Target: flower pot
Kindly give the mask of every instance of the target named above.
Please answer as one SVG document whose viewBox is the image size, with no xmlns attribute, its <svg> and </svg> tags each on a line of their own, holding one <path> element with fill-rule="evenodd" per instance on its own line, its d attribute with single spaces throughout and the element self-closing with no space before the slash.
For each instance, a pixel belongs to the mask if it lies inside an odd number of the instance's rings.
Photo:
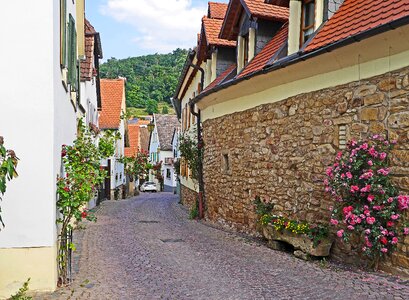
<svg viewBox="0 0 409 300">
<path fill-rule="evenodd" d="M 318 256 L 320 257 L 325 256 L 329 256 L 331 247 L 333 243 L 332 239 L 325 238 L 321 240 L 319 244 L 315 248 L 313 241 L 309 237 L 304 234 L 297 234 L 290 232 L 286 230 L 280 231 L 275 230 L 271 225 L 264 226 L 262 231 L 265 238 L 271 241 L 280 241 L 285 242 L 293 246 L 295 250 L 299 250 L 313 256 Z"/>
</svg>

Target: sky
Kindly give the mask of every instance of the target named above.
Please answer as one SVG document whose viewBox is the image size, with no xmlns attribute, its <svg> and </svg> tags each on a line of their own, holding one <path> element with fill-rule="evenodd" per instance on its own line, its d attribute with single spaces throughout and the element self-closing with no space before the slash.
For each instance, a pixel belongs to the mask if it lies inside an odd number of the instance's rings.
<svg viewBox="0 0 409 300">
<path fill-rule="evenodd" d="M 148 54 L 161 53 L 168 53 L 177 48 L 192 48 L 196 43 L 197 35 L 200 31 L 201 19 L 207 12 L 207 5 L 208 1 L 202 0 L 86 0 L 86 17 L 100 34 L 102 43 L 104 57 L 104 61 L 112 57 L 118 58 L 118 59 Z M 223 2 L 228 3 L 228 0 L 217 0 L 217 2 Z"/>
</svg>

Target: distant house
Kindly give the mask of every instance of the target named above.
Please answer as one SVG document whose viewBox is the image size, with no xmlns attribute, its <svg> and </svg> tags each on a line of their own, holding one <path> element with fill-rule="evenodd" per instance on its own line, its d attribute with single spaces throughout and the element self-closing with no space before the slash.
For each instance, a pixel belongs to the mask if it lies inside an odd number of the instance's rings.
<svg viewBox="0 0 409 300">
<path fill-rule="evenodd" d="M 124 156 L 125 140 L 125 135 L 127 123 L 121 116 L 126 109 L 125 84 L 125 79 L 119 78 L 121 79 L 101 79 L 101 91 L 102 109 L 100 114 L 99 123 L 101 130 L 111 130 L 120 134 L 121 139 L 116 141 L 115 152 L 113 156 L 102 162 L 102 165 L 109 171 L 109 180 L 106 180 L 105 189 L 109 191 L 108 195 L 110 199 L 120 198 L 124 190 L 125 177 L 124 170 L 124 165 L 118 160 Z"/>
<path fill-rule="evenodd" d="M 180 127 L 180 124 L 176 115 L 166 115 L 154 114 L 154 130 L 151 135 L 150 140 L 149 148 L 150 160 L 154 165 L 162 162 L 161 172 L 164 182 L 164 191 L 173 191 L 176 186 L 176 181 L 173 163 L 173 154 L 172 139 L 174 130 Z M 152 174 L 150 179 L 153 179 Z"/>
</svg>

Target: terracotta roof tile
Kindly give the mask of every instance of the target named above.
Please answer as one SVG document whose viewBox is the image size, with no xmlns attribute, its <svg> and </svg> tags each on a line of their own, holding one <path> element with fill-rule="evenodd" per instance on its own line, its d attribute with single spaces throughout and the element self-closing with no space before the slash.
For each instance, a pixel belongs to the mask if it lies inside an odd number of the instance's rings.
<svg viewBox="0 0 409 300">
<path fill-rule="evenodd" d="M 223 20 L 215 19 L 210 19 L 206 17 L 202 17 L 204 18 L 202 19 L 205 33 L 208 46 L 209 45 L 233 47 L 237 46 L 236 45 L 236 41 L 231 41 L 219 38 L 220 31 L 223 23 Z"/>
<path fill-rule="evenodd" d="M 204 92 L 213 88 L 217 86 L 222 83 L 231 72 L 236 68 L 236 64 L 233 64 L 230 66 L 221 74 L 212 82 L 205 88 Z"/>
<path fill-rule="evenodd" d="M 219 19 L 223 20 L 225 16 L 227 10 L 228 4 L 222 3 L 213 2 L 209 2 L 208 5 L 208 17 L 211 18 L 215 19 Z"/>
<path fill-rule="evenodd" d="M 230 39 L 236 39 L 238 33 L 235 27 L 241 15 L 243 8 L 253 17 L 270 20 L 278 21 L 283 23 L 288 21 L 289 15 L 289 8 L 285 4 L 280 5 L 270 4 L 267 3 L 263 0 L 230 0 L 227 11 L 226 16 L 224 19 L 222 29 L 220 35 L 221 38 Z M 278 3 L 281 4 L 280 0 Z"/>
<path fill-rule="evenodd" d="M 124 79 L 101 79 L 100 85 L 101 89 L 102 108 L 99 119 L 100 129 L 115 129 L 119 128 L 122 104 L 124 97 L 124 89 L 125 83 Z"/>
<path fill-rule="evenodd" d="M 160 146 L 160 149 L 166 151 L 171 151 L 172 149 L 172 140 L 174 129 L 180 127 L 180 124 L 178 119 L 176 115 L 167 115 L 155 114 L 154 116 L 157 129 L 159 142 Z"/>
<path fill-rule="evenodd" d="M 125 156 L 130 157 L 134 157 L 138 151 L 139 149 L 139 133 L 140 125 L 136 123 L 131 123 L 133 124 L 128 123 L 128 133 L 129 143 L 129 147 L 125 147 Z"/>
<path fill-rule="evenodd" d="M 92 79 L 93 75 L 93 65 L 94 55 L 95 39 L 94 35 L 96 32 L 94 28 L 86 18 L 85 20 L 84 26 L 85 34 L 85 53 L 86 59 L 80 63 L 80 75 L 81 81 L 89 81 Z"/>
<path fill-rule="evenodd" d="M 306 52 L 343 40 L 349 37 L 385 24 L 409 15 L 409 0 L 345 0 L 339 9 L 328 21 L 316 35 L 311 42 L 305 49 Z"/>
<path fill-rule="evenodd" d="M 266 45 L 248 64 L 237 77 L 238 78 L 243 77 L 257 71 L 261 71 L 264 67 L 282 46 L 287 41 L 288 35 L 288 23 L 286 23 Z"/>
<path fill-rule="evenodd" d="M 250 13 L 253 17 L 258 17 L 258 18 L 274 20 L 284 22 L 288 21 L 289 15 L 289 8 L 281 6 L 265 3 L 265 0 L 241 0 L 243 6 L 247 6 Z"/>
<path fill-rule="evenodd" d="M 148 127 L 141 127 L 140 130 L 140 150 L 144 152 L 149 152 L 149 143 L 150 133 L 147 128 Z"/>
</svg>

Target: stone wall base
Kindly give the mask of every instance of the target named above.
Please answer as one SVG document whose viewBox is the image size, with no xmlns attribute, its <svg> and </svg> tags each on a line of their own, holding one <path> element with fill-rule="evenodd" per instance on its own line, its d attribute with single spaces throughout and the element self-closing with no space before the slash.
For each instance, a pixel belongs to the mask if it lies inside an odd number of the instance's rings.
<svg viewBox="0 0 409 300">
<path fill-rule="evenodd" d="M 195 205 L 198 198 L 198 193 L 195 191 L 190 189 L 183 185 L 181 185 L 181 202 L 182 204 L 190 209 Z"/>
</svg>

